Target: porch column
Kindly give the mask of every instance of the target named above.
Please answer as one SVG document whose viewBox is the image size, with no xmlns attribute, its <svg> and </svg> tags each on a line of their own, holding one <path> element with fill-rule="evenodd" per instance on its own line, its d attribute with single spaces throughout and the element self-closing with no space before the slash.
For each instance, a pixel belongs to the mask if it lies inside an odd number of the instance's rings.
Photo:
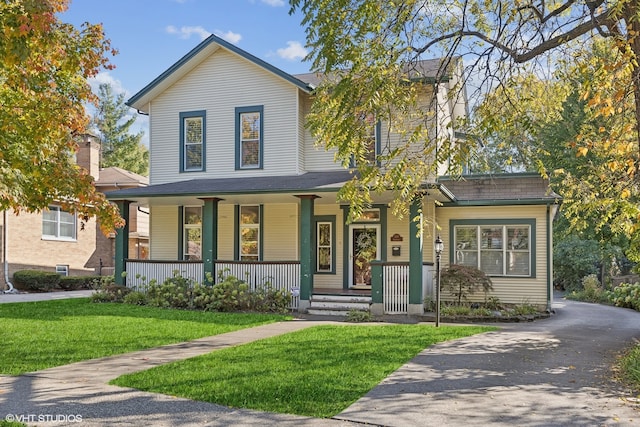
<svg viewBox="0 0 640 427">
<path fill-rule="evenodd" d="M 200 198 L 204 201 L 202 223 L 202 241 L 203 279 L 205 283 L 209 272 L 213 281 L 215 281 L 215 261 L 217 258 L 217 247 L 218 215 L 218 204 L 222 199 L 213 197 L 211 198 Z"/>
<path fill-rule="evenodd" d="M 320 196 L 313 195 L 296 195 L 300 200 L 301 207 L 300 228 L 300 238 L 299 242 L 300 246 L 300 296 L 299 311 L 304 313 L 310 305 L 310 301 L 313 290 L 313 261 L 314 255 L 313 240 L 313 230 L 314 200 Z"/>
<path fill-rule="evenodd" d="M 409 298 L 408 315 L 420 315 L 424 314 L 422 288 L 422 271 L 423 253 L 422 242 L 423 238 L 422 233 L 422 197 L 416 197 L 410 205 L 409 244 Z"/>
<path fill-rule="evenodd" d="M 115 202 L 119 210 L 121 216 L 125 221 L 125 225 L 121 228 L 117 229 L 115 235 L 115 249 L 114 272 L 114 280 L 117 285 L 126 285 L 126 281 L 122 274 L 126 271 L 126 264 L 125 260 L 129 257 L 128 251 L 129 247 L 129 210 L 131 202 L 132 201 L 123 200 Z"/>
</svg>

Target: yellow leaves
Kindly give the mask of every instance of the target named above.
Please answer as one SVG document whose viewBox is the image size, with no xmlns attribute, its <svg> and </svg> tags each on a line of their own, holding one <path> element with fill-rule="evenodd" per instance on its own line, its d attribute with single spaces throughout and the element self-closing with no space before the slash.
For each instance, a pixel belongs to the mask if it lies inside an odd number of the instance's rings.
<svg viewBox="0 0 640 427">
<path fill-rule="evenodd" d="M 623 199 L 628 199 L 631 195 L 631 193 L 629 189 L 626 188 L 621 191 L 620 196 Z"/>
<path fill-rule="evenodd" d="M 584 147 L 578 147 L 577 150 L 577 155 L 578 157 L 582 156 L 586 156 L 588 152 L 588 148 Z"/>
</svg>

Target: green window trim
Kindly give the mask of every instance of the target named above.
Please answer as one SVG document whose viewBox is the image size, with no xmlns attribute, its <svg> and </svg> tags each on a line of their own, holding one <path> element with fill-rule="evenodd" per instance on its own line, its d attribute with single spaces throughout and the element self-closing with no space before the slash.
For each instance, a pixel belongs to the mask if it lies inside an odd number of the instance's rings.
<svg viewBox="0 0 640 427">
<path fill-rule="evenodd" d="M 257 106 L 235 107 L 235 170 L 259 169 L 263 169 L 264 135 L 264 106 L 258 104 Z M 243 157 L 245 143 L 248 144 L 252 141 L 243 139 L 242 117 L 252 113 L 258 114 L 258 123 L 259 127 L 258 134 L 253 137 L 257 140 L 257 153 L 255 153 L 255 164 L 244 164 Z"/>
<path fill-rule="evenodd" d="M 494 274 L 488 273 L 489 276 L 498 278 L 521 279 L 527 279 L 536 278 L 536 218 L 509 218 L 507 219 L 450 220 L 449 225 L 449 242 L 451 242 L 449 249 L 449 259 L 453 261 L 456 260 L 456 254 L 460 249 L 456 248 L 457 244 L 456 240 L 456 227 L 477 227 L 478 230 L 491 227 L 496 228 L 502 227 L 503 231 L 519 226 L 524 226 L 529 228 L 528 242 L 529 264 L 529 273 L 525 275 L 523 274 L 506 274 L 507 264 L 507 256 L 517 251 L 507 249 L 509 244 L 504 244 L 509 236 L 501 235 L 501 239 L 502 263 L 503 274 Z M 480 268 L 481 257 L 478 255 L 477 267 Z M 475 249 L 479 255 L 483 249 L 479 247 Z"/>
<path fill-rule="evenodd" d="M 314 249 L 314 274 L 329 274 L 336 275 L 336 219 L 335 215 L 327 215 L 325 216 L 314 216 L 314 223 L 315 231 L 313 235 L 314 239 L 313 243 Z M 319 270 L 319 252 L 321 248 L 319 228 L 321 224 L 326 224 L 330 226 L 330 244 L 322 247 L 330 250 L 330 269 L 326 270 Z"/>
<path fill-rule="evenodd" d="M 181 173 L 198 172 L 202 172 L 206 171 L 206 110 L 199 110 L 197 111 L 181 112 L 179 113 L 180 123 L 180 137 L 180 166 L 179 170 Z M 198 143 L 190 143 L 185 136 L 188 127 L 184 124 L 190 119 L 196 119 L 201 118 L 201 132 L 200 137 L 201 141 Z M 193 149 L 197 152 L 198 144 L 200 147 L 200 166 L 188 166 L 188 155 L 190 150 Z"/>
<path fill-rule="evenodd" d="M 376 157 L 381 154 L 381 135 L 382 137 L 381 130 L 381 121 L 377 120 L 374 126 L 374 139 L 375 137 L 374 145 L 374 149 L 373 158 L 376 159 L 375 162 L 376 166 L 380 166 L 380 162 Z M 356 168 L 357 164 L 356 159 L 352 156 L 350 163 L 350 168 Z"/>
</svg>

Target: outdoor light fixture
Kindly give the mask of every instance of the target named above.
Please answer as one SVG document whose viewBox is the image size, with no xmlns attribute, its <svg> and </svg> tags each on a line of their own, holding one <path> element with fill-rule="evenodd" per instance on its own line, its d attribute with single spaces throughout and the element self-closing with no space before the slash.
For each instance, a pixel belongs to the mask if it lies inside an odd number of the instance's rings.
<svg viewBox="0 0 640 427">
<path fill-rule="evenodd" d="M 435 243 L 434 248 L 436 256 L 436 317 L 435 326 L 439 328 L 440 320 L 440 265 L 441 255 L 444 249 L 444 244 L 442 240 L 438 234 Z"/>
</svg>

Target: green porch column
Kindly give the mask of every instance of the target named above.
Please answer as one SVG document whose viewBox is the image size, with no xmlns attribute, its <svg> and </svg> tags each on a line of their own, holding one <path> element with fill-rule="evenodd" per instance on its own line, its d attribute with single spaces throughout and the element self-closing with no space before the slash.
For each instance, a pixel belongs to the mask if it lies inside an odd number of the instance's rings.
<svg viewBox="0 0 640 427">
<path fill-rule="evenodd" d="M 204 280 L 206 281 L 207 273 L 211 274 L 211 278 L 215 280 L 215 261 L 217 258 L 217 240 L 218 222 L 218 204 L 222 199 L 213 197 L 211 198 L 201 198 L 204 202 L 202 224 L 202 252 Z"/>
<path fill-rule="evenodd" d="M 300 238 L 299 242 L 300 246 L 300 298 L 299 311 L 304 312 L 310 305 L 310 301 L 313 290 L 313 261 L 314 257 L 313 238 L 313 230 L 314 200 L 320 196 L 313 195 L 296 195 L 300 200 L 301 209 L 300 218 Z"/>
<path fill-rule="evenodd" d="M 422 284 L 423 276 L 422 272 L 423 254 L 422 242 L 423 238 L 422 233 L 422 197 L 416 197 L 412 202 L 410 206 L 409 243 L 409 301 L 408 314 L 413 315 L 420 315 L 424 313 L 423 305 Z"/>
<path fill-rule="evenodd" d="M 125 261 L 128 257 L 129 241 L 129 210 L 131 201 L 123 200 L 115 202 L 119 210 L 120 216 L 125 220 L 125 224 L 123 227 L 116 230 L 115 239 L 114 282 L 119 285 L 126 285 L 126 281 L 122 274 L 126 271 L 126 265 Z"/>
</svg>

